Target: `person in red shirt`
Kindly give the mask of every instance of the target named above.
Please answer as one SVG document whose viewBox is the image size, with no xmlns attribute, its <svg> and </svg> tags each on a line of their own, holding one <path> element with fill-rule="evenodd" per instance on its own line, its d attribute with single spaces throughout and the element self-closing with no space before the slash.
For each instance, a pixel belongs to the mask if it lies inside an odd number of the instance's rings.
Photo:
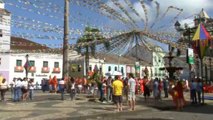
<svg viewBox="0 0 213 120">
<path fill-rule="evenodd" d="M 51 93 L 53 89 L 53 81 L 50 75 L 49 77 L 49 88 Z"/>
<path fill-rule="evenodd" d="M 177 102 L 176 106 L 177 110 L 182 110 L 184 105 L 184 101 L 183 90 L 183 86 L 181 82 L 182 81 L 178 81 L 178 82 L 174 89 L 177 93 Z"/>
<path fill-rule="evenodd" d="M 140 94 L 143 94 L 144 92 L 144 85 L 143 87 L 144 80 L 142 79 L 139 80 L 140 90 Z"/>
<path fill-rule="evenodd" d="M 52 80 L 53 88 L 54 93 L 58 92 L 57 91 L 57 87 L 58 83 L 57 78 L 55 75 Z"/>
<path fill-rule="evenodd" d="M 159 82 L 158 86 L 159 92 L 158 99 L 161 100 L 161 92 L 163 88 L 163 84 L 161 80 L 159 78 Z"/>
</svg>

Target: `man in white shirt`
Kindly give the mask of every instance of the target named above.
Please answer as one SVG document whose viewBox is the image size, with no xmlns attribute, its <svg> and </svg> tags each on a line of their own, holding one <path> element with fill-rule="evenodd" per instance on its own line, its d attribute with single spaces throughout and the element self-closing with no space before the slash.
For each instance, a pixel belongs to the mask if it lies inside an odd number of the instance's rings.
<svg viewBox="0 0 213 120">
<path fill-rule="evenodd" d="M 20 80 L 22 79 L 20 78 L 19 78 L 16 80 L 14 86 L 15 84 L 14 89 L 14 102 L 20 101 L 22 92 L 21 91 L 21 87 L 22 85 Z"/>
<path fill-rule="evenodd" d="M 61 100 L 64 100 L 64 93 L 65 85 L 64 78 L 62 78 L 59 82 L 59 89 L 61 93 Z"/>
<path fill-rule="evenodd" d="M 130 108 L 130 110 L 135 110 L 135 99 L 136 97 L 135 96 L 136 82 L 132 73 L 130 73 L 129 76 L 130 79 L 128 81 L 128 90 L 129 92 L 128 97 Z"/>
</svg>

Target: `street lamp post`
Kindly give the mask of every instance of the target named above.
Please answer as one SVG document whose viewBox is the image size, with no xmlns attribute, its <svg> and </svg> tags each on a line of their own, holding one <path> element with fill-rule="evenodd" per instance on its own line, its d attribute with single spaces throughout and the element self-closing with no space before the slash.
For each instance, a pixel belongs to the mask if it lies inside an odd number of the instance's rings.
<svg viewBox="0 0 213 120">
<path fill-rule="evenodd" d="M 177 21 L 175 24 L 175 29 L 179 32 L 184 35 L 182 39 L 180 40 L 184 40 L 180 42 L 186 42 L 188 45 L 188 47 L 192 46 L 190 45 L 191 37 L 190 35 L 192 35 L 190 34 L 194 32 L 191 30 L 192 29 L 188 27 L 186 23 L 185 28 L 186 29 L 184 29 L 180 27 L 182 25 Z M 200 58 L 200 62 L 201 68 L 200 66 L 201 72 L 202 85 L 203 86 L 204 85 L 203 76 L 203 58 Z M 203 103 L 204 105 L 204 91 L 202 86 L 202 104 Z M 192 72 L 193 72 L 191 68 L 190 69 L 190 75 L 188 76 L 191 76 Z M 187 37 L 185 40 L 185 35 Z M 198 63 L 198 67 L 199 69 L 199 65 Z M 189 66 L 190 68 L 190 63 Z M 198 72 L 199 74 L 199 71 Z"/>
<path fill-rule="evenodd" d="M 25 57 L 26 57 L 26 62 L 24 68 L 25 66 L 26 78 L 28 78 L 28 74 L 29 62 L 28 64 L 29 60 L 28 62 L 29 55 L 27 53 Z"/>
<path fill-rule="evenodd" d="M 65 0 L 64 15 L 64 33 L 63 48 L 63 78 L 68 78 L 68 74 L 69 66 L 68 57 L 69 43 L 68 44 L 69 36 L 69 4 L 70 0 Z"/>
<path fill-rule="evenodd" d="M 209 60 L 210 66 L 210 78 L 209 82 L 211 83 L 212 79 L 212 69 L 211 64 L 212 66 L 211 62 L 212 60 L 210 56 Z"/>
<path fill-rule="evenodd" d="M 209 58 L 210 68 L 209 72 L 210 70 L 210 78 L 209 83 L 211 83 L 212 79 L 213 81 L 212 68 L 212 62 L 213 52 L 213 48 L 210 48 L 209 51 Z"/>
<path fill-rule="evenodd" d="M 121 55 L 120 53 L 118 60 L 118 72 L 120 72 L 120 59 Z"/>
</svg>

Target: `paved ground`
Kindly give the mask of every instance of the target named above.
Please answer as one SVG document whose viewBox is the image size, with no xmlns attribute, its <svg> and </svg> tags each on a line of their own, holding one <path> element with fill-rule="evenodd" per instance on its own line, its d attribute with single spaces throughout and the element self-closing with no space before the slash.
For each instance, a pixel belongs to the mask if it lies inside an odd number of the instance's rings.
<svg viewBox="0 0 213 120">
<path fill-rule="evenodd" d="M 212 120 L 213 116 L 213 101 L 206 101 L 207 104 L 203 106 L 198 106 L 187 105 L 183 111 L 176 111 L 172 102 L 170 98 L 154 103 L 152 99 L 151 102 L 147 103 L 144 102 L 142 97 L 138 96 L 137 100 L 137 104 L 136 111 L 128 111 L 128 107 L 124 104 L 124 111 L 119 113 L 114 111 L 115 107 L 110 103 L 101 103 L 97 101 L 87 97 L 86 95 L 78 95 L 77 100 L 70 102 L 68 94 L 66 97 L 67 99 L 63 101 L 60 100 L 60 94 L 55 94 L 36 92 L 35 99 L 32 101 L 15 103 L 10 101 L 10 94 L 7 95 L 8 101 L 5 103 L 0 103 L 0 120 Z M 188 98 L 188 94 L 186 94 L 186 98 Z"/>
</svg>

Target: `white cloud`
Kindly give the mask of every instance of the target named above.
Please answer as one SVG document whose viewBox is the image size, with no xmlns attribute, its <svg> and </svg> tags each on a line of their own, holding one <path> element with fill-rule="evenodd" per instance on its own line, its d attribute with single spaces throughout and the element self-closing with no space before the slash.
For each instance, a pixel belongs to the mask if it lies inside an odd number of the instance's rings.
<svg viewBox="0 0 213 120">
<path fill-rule="evenodd" d="M 173 24 L 177 20 L 184 24 L 184 22 L 189 23 L 189 25 L 192 25 L 192 19 L 194 18 L 194 14 L 198 14 L 201 10 L 203 7 L 208 14 L 210 13 L 209 17 L 210 16 L 213 16 L 213 11 L 212 13 L 213 7 L 212 8 L 213 2 L 213 0 L 153 0 L 153 1 L 157 1 L 160 5 L 160 16 L 162 16 L 165 12 L 169 6 L 173 6 L 178 8 L 183 9 L 183 11 L 180 16 L 176 19 L 174 19 L 179 12 L 179 11 L 174 9 L 170 9 L 168 13 L 166 15 L 163 20 L 158 21 L 157 25 L 162 25 L 166 23 L 169 24 Z M 157 13 L 156 8 L 156 4 L 154 4 L 154 2 L 150 3 L 145 5 L 148 13 L 149 26 L 150 25 L 154 22 L 156 22 L 155 19 Z M 125 8 L 133 19 L 138 22 L 141 22 L 141 18 L 136 15 L 128 6 L 124 1 L 125 0 L 118 0 L 121 5 Z M 133 2 L 133 0 L 128 0 L 132 2 L 133 6 L 143 19 L 145 20 L 145 16 L 144 11 L 139 0 Z M 118 6 L 117 6 L 110 0 L 109 0 L 105 3 L 109 6 L 115 10 L 125 18 L 128 19 L 124 12 L 121 11 Z M 186 18 L 189 16 L 191 16 L 190 18 Z M 148 0 L 144 0 L 146 1 Z"/>
<path fill-rule="evenodd" d="M 160 4 L 161 5 L 161 9 L 165 9 L 169 7 L 169 6 L 173 6 L 183 9 L 183 14 L 185 15 L 189 15 L 187 16 L 194 14 L 199 13 L 203 7 L 206 11 L 208 11 L 213 10 L 212 4 L 213 6 L 213 0 L 157 0 Z"/>
<path fill-rule="evenodd" d="M 189 25 L 187 26 L 189 27 L 193 27 L 194 25 L 194 20 L 192 19 L 184 19 L 179 21 L 181 25 L 181 27 L 184 27 L 185 24 Z"/>
</svg>

